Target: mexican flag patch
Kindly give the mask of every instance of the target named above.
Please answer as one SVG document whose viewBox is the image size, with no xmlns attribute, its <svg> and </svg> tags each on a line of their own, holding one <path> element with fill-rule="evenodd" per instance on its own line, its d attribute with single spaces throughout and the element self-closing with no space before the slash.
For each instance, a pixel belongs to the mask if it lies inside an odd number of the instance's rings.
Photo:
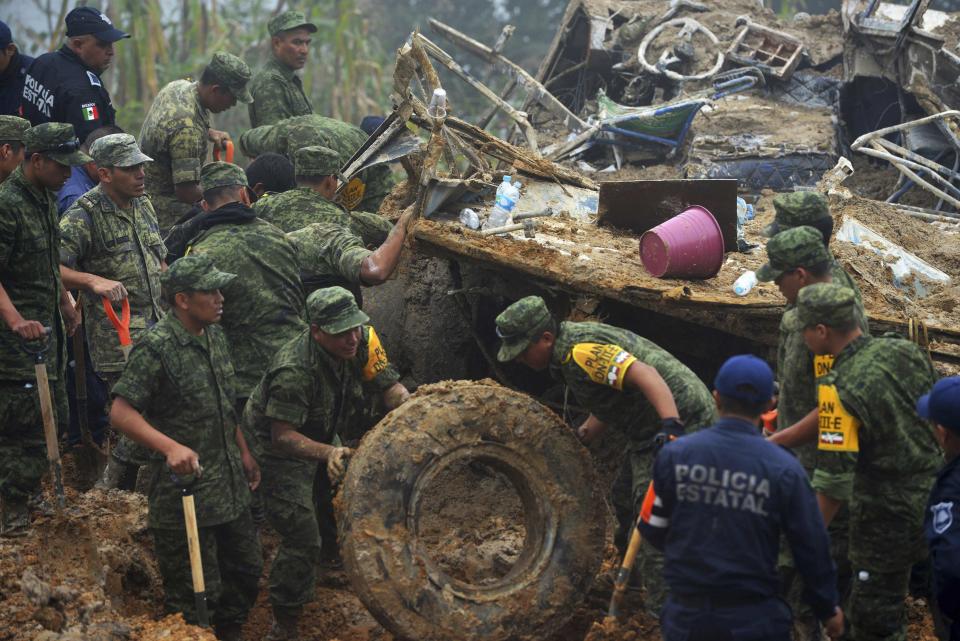
<svg viewBox="0 0 960 641">
<path fill-rule="evenodd" d="M 81 105 L 82 113 L 84 121 L 93 121 L 99 119 L 99 112 L 96 103 L 86 103 Z"/>
</svg>

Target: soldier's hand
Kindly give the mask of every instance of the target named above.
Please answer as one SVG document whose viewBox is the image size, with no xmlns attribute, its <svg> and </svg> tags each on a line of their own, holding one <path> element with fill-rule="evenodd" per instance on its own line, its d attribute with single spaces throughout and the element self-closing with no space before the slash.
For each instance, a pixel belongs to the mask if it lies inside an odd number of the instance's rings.
<svg viewBox="0 0 960 641">
<path fill-rule="evenodd" d="M 180 444 L 176 444 L 167 454 L 166 459 L 166 463 L 171 470 L 176 474 L 182 476 L 193 474 L 200 474 L 199 456 L 196 452 L 189 448 Z"/>
<path fill-rule="evenodd" d="M 845 628 L 845 620 L 844 615 L 840 607 L 837 605 L 834 615 L 823 623 L 827 635 L 832 639 L 836 639 L 843 635 Z"/>
<path fill-rule="evenodd" d="M 115 281 L 100 277 L 96 277 L 92 284 L 92 290 L 94 294 L 101 297 L 105 297 L 113 303 L 119 302 L 128 297 L 127 291 L 121 282 Z"/>
<path fill-rule="evenodd" d="M 384 404 L 388 410 L 392 410 L 398 407 L 408 400 L 410 396 L 410 393 L 404 385 L 398 382 L 383 392 L 383 400 Z"/>
<path fill-rule="evenodd" d="M 66 334 L 72 337 L 79 328 L 82 320 L 80 312 L 78 312 L 76 307 L 70 301 L 65 304 L 61 304 L 61 311 L 64 322 Z"/>
<path fill-rule="evenodd" d="M 15 322 L 10 328 L 23 340 L 37 340 L 45 336 L 45 328 L 43 324 L 37 321 L 27 320 L 20 317 L 19 321 Z"/>
<path fill-rule="evenodd" d="M 261 471 L 257 462 L 253 456 L 248 452 L 242 455 L 242 463 L 245 475 L 248 482 L 248 486 L 251 491 L 256 490 L 261 481 Z"/>
<path fill-rule="evenodd" d="M 210 128 L 208 131 L 208 138 L 217 148 L 224 149 L 226 148 L 226 144 L 230 139 L 230 135 L 226 132 Z"/>
<path fill-rule="evenodd" d="M 344 447 L 336 447 L 330 454 L 327 461 L 327 470 L 330 481 L 335 484 L 339 483 L 346 471 L 348 461 L 353 452 L 352 449 Z"/>
</svg>

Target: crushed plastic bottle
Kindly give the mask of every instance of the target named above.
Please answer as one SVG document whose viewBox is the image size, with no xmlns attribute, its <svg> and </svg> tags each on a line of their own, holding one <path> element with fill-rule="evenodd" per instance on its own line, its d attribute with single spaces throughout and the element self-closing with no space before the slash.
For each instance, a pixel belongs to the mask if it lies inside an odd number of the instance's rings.
<svg viewBox="0 0 960 641">
<path fill-rule="evenodd" d="M 736 295 L 740 296 L 744 296 L 752 290 L 752 289 L 758 282 L 755 272 L 751 270 L 743 273 L 734 283 L 733 288 Z"/>
<path fill-rule="evenodd" d="M 446 108 L 447 104 L 447 95 L 445 90 L 441 88 L 436 88 L 434 91 L 427 109 L 427 114 L 433 118 L 444 118 L 447 114 Z"/>
<path fill-rule="evenodd" d="M 475 230 L 480 228 L 480 222 L 479 215 L 473 209 L 467 208 L 461 211 L 459 218 L 460 222 L 467 227 Z"/>
<path fill-rule="evenodd" d="M 497 189 L 496 202 L 494 208 L 489 217 L 487 223 L 487 227 L 492 228 L 508 225 L 512 222 L 512 212 L 516 205 L 520 195 L 519 192 L 520 183 L 512 184 L 512 176 L 504 175 L 501 184 Z"/>
</svg>

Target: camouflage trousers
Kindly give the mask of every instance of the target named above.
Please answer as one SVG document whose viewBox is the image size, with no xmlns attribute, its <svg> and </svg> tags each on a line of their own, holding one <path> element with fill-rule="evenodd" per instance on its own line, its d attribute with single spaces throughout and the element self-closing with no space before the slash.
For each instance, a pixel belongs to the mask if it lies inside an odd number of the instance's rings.
<svg viewBox="0 0 960 641">
<path fill-rule="evenodd" d="M 39 394 L 36 382 L 6 382 L 0 382 L 0 499 L 14 503 L 24 503 L 38 491 L 43 474 L 48 469 Z M 64 429 L 68 421 L 67 396 L 62 381 L 49 381 L 55 422 Z"/>
<path fill-rule="evenodd" d="M 243 623 L 256 600 L 263 561 L 258 534 L 248 510 L 244 510 L 238 518 L 223 524 L 199 528 L 199 539 L 210 622 L 215 625 Z M 186 532 L 180 529 L 151 529 L 165 593 L 164 605 L 168 613 L 181 612 L 188 623 L 196 624 L 197 620 Z"/>
<path fill-rule="evenodd" d="M 906 600 L 910 576 L 910 567 L 894 572 L 876 572 L 854 566 L 854 574 L 852 578 L 852 588 L 847 615 L 849 622 L 849 633 L 847 638 L 851 641 L 907 641 Z"/>
<path fill-rule="evenodd" d="M 316 582 L 316 564 L 320 560 L 321 540 L 314 497 L 314 485 L 318 463 L 302 460 L 297 460 L 265 454 L 261 460 L 263 500 L 268 522 L 281 538 L 270 572 L 269 581 L 269 598 L 275 613 L 291 616 L 297 616 L 304 605 L 314 599 Z"/>
</svg>

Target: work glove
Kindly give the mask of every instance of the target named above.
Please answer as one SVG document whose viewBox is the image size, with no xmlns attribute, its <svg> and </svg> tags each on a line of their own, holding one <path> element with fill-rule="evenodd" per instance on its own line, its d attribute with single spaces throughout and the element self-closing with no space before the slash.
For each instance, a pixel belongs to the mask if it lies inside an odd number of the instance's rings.
<svg viewBox="0 0 960 641">
<path fill-rule="evenodd" d="M 666 444 L 678 438 L 684 434 L 685 428 L 683 422 L 677 417 L 672 417 L 661 419 L 661 430 L 654 438 L 654 454 L 658 453 Z"/>
</svg>

